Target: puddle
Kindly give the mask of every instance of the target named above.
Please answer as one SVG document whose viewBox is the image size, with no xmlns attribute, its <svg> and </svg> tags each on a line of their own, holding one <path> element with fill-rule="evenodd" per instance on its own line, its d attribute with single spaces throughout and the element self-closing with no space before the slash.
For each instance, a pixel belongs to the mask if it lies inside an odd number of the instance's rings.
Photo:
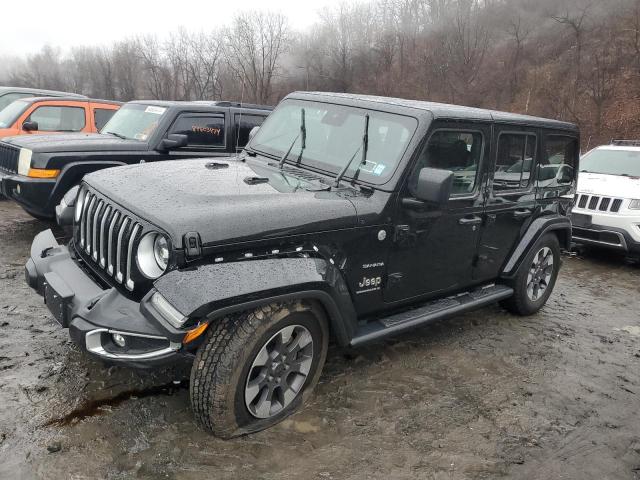
<svg viewBox="0 0 640 480">
<path fill-rule="evenodd" d="M 112 397 L 88 401 L 63 417 L 53 419 L 42 425 L 45 426 L 66 426 L 89 417 L 101 415 L 108 412 L 104 407 L 115 407 L 132 398 L 144 398 L 161 395 L 170 396 L 179 391 L 188 389 L 189 385 L 189 381 L 180 381 L 157 386 L 150 387 L 145 389 L 135 389 L 122 392 Z"/>
</svg>

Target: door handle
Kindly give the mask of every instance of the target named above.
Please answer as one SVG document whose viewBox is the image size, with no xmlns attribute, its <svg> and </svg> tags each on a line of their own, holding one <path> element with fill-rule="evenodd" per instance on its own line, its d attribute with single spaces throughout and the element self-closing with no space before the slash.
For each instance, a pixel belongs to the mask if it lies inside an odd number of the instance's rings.
<svg viewBox="0 0 640 480">
<path fill-rule="evenodd" d="M 520 210 L 515 210 L 514 215 L 513 213 L 514 218 L 518 219 L 525 218 L 531 215 L 532 211 L 529 209 L 524 209 Z"/>
<path fill-rule="evenodd" d="M 480 225 L 482 222 L 482 217 L 478 216 L 474 216 L 472 217 L 465 217 L 460 219 L 459 222 L 460 225 Z"/>
</svg>

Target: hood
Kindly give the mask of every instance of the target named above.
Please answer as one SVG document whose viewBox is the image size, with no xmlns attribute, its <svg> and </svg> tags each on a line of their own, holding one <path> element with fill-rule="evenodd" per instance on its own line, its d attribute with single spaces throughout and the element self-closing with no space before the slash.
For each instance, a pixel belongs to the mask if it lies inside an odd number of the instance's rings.
<svg viewBox="0 0 640 480">
<path fill-rule="evenodd" d="M 210 158 L 178 161 L 166 161 L 101 170 L 85 177 L 86 183 L 136 215 L 159 227 L 171 236 L 176 247 L 182 248 L 182 236 L 188 232 L 198 232 L 204 245 L 218 245 L 252 241 L 322 231 L 350 228 L 357 226 L 356 208 L 345 196 L 333 191 L 307 191 L 313 185 L 293 177 L 285 179 L 278 169 L 264 165 L 263 161 L 250 160 L 246 163 L 233 159 L 218 160 Z M 247 183 L 246 178 L 269 179 L 268 183 Z M 211 164 L 219 168 L 207 168 Z"/>
<path fill-rule="evenodd" d="M 589 194 L 630 199 L 640 199 L 640 178 L 581 172 L 583 173 L 579 173 L 577 192 L 581 194 Z"/>
<path fill-rule="evenodd" d="M 112 135 L 95 133 L 61 133 L 55 134 L 22 135 L 4 140 L 8 143 L 18 147 L 30 149 L 35 153 L 82 152 L 95 151 L 141 151 L 149 149 L 147 143 L 134 140 L 124 140 Z"/>
</svg>

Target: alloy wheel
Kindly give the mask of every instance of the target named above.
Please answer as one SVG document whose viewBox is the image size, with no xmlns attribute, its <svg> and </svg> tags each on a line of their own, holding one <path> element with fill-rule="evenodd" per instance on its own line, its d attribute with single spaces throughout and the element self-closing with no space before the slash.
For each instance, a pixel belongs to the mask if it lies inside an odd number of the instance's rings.
<svg viewBox="0 0 640 480">
<path fill-rule="evenodd" d="M 549 286 L 554 272 L 554 259 L 552 250 L 548 247 L 543 247 L 535 255 L 527 277 L 527 294 L 530 300 L 534 302 L 538 300 L 542 297 Z"/>
<path fill-rule="evenodd" d="M 313 337 L 307 328 L 301 325 L 290 325 L 281 329 L 268 340 L 259 351 L 252 364 L 248 374 L 245 390 L 245 404 L 250 413 L 256 418 L 269 418 L 279 413 L 285 408 L 300 394 L 311 369 L 313 358 Z"/>
</svg>

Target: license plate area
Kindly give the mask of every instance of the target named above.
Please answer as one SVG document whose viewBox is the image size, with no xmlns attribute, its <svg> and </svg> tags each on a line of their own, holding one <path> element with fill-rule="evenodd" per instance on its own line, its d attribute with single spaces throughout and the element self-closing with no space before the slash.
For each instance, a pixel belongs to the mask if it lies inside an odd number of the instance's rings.
<svg viewBox="0 0 640 480">
<path fill-rule="evenodd" d="M 592 227 L 592 216 L 584 214 L 572 213 L 571 218 L 572 225 L 579 227 Z"/>
<path fill-rule="evenodd" d="M 45 274 L 44 291 L 44 299 L 45 303 L 57 322 L 66 329 L 69 325 L 71 309 L 71 301 L 74 295 L 64 281 L 56 273 L 50 272 Z"/>
</svg>

